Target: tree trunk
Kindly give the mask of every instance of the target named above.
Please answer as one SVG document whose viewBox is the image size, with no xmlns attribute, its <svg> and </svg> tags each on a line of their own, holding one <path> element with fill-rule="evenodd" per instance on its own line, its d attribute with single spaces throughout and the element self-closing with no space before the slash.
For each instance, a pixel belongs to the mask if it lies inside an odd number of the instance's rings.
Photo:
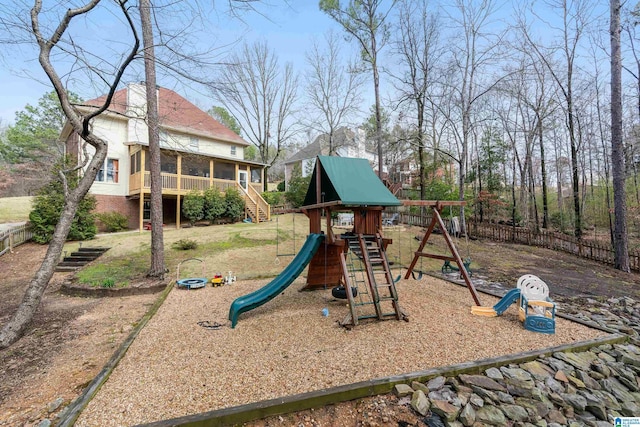
<svg viewBox="0 0 640 427">
<path fill-rule="evenodd" d="M 64 114 L 76 134 L 95 149 L 95 154 L 77 166 L 85 168 L 76 188 L 70 190 L 65 186 L 64 206 L 59 220 L 56 226 L 46 254 L 40 267 L 29 284 L 22 301 L 16 312 L 0 331 L 0 349 L 4 349 L 20 338 L 31 321 L 41 301 L 43 293 L 48 285 L 60 256 L 79 204 L 91 187 L 99 170 L 103 167 L 107 152 L 107 142 L 93 134 L 90 124 L 93 118 L 102 113 L 109 107 L 124 71 L 133 60 L 138 51 L 139 41 L 136 31 L 124 2 L 118 4 L 133 34 L 134 42 L 128 54 L 116 68 L 108 93 L 103 104 L 95 110 L 83 116 L 71 104 L 67 90 L 51 61 L 51 53 L 66 31 L 73 18 L 84 15 L 92 11 L 100 2 L 93 2 L 82 8 L 68 9 L 52 37 L 48 39 L 44 37 L 40 29 L 40 14 L 42 10 L 42 2 L 37 2 L 31 12 L 31 29 L 39 47 L 39 62 L 54 87 Z"/>
<path fill-rule="evenodd" d="M 150 196 L 151 236 L 151 266 L 147 276 L 163 280 L 166 271 L 164 255 L 162 189 L 161 164 L 159 133 L 158 103 L 156 82 L 155 57 L 153 33 L 150 14 L 150 0 L 141 0 L 139 6 L 142 26 L 146 85 L 147 121 L 149 141 L 151 192 Z M 180 211 L 175 214 L 180 216 Z"/>
<path fill-rule="evenodd" d="M 29 325 L 40 304 L 44 292 L 53 274 L 60 257 L 79 204 L 87 193 L 106 157 L 108 147 L 104 144 L 96 148 L 96 153 L 88 169 L 77 187 L 71 191 L 65 199 L 65 204 L 46 253 L 41 265 L 31 281 L 16 312 L 0 331 L 0 349 L 6 348 L 19 339 Z"/>
<path fill-rule="evenodd" d="M 628 252 L 626 217 L 625 168 L 624 150 L 622 132 L 622 100 L 620 34 L 620 0 L 610 0 L 610 11 L 611 15 L 610 24 L 611 48 L 611 123 L 612 167 L 614 198 L 615 224 L 614 240 L 615 268 L 626 272 L 630 271 Z"/>
<path fill-rule="evenodd" d="M 545 156 L 543 136 L 543 129 L 542 120 L 539 116 L 538 121 L 538 131 L 541 162 L 542 188 L 543 217 L 542 226 L 545 229 L 547 229 L 549 224 L 548 223 L 549 218 L 548 211 L 548 197 L 547 180 L 547 176 L 545 160 Z"/>
<path fill-rule="evenodd" d="M 372 58 L 372 63 L 374 82 L 375 107 L 376 129 L 376 137 L 378 160 L 378 176 L 382 181 L 383 173 L 383 164 L 382 135 L 381 110 L 379 88 L 379 73 L 377 67 L 377 62 L 375 58 Z M 375 52 L 375 44 L 371 51 Z"/>
</svg>

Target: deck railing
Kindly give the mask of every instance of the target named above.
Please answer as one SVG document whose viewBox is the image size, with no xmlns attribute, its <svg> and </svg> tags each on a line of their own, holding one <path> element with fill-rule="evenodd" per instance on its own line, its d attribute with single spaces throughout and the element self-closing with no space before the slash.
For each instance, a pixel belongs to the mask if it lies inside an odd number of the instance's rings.
<svg viewBox="0 0 640 427">
<path fill-rule="evenodd" d="M 204 191 L 212 186 L 216 187 L 223 192 L 230 188 L 235 188 L 237 183 L 233 180 L 228 180 L 216 178 L 202 177 L 184 175 L 180 175 L 180 193 L 186 193 L 192 190 L 199 190 Z M 161 174 L 162 180 L 162 190 L 173 190 L 178 191 L 178 174 L 164 173 Z M 130 176 L 130 190 L 139 190 L 139 185 L 132 185 L 133 182 L 139 182 L 139 173 Z M 150 172 L 145 170 L 144 177 L 144 189 L 149 190 L 151 185 L 150 180 Z"/>
<path fill-rule="evenodd" d="M 6 231 L 0 232 L 0 256 L 11 250 L 15 247 L 30 240 L 33 235 L 31 228 L 29 224 L 24 224 L 17 226 L 13 227 Z"/>
<path fill-rule="evenodd" d="M 210 178 L 206 177 L 201 177 L 189 176 L 181 175 L 181 182 L 180 189 L 188 192 L 194 190 L 204 191 L 211 186 Z"/>
<path fill-rule="evenodd" d="M 177 190 L 178 177 L 179 176 L 175 174 L 163 173 L 161 174 L 162 188 L 164 190 Z M 145 171 L 144 176 L 144 189 L 150 189 L 151 185 L 150 172 Z"/>
<path fill-rule="evenodd" d="M 264 199 L 261 194 L 257 191 L 253 185 L 249 185 L 247 190 L 247 194 L 250 198 L 256 205 L 256 214 L 259 222 L 260 218 L 260 214 L 261 210 L 264 213 L 266 221 L 270 221 L 270 206 Z"/>
</svg>

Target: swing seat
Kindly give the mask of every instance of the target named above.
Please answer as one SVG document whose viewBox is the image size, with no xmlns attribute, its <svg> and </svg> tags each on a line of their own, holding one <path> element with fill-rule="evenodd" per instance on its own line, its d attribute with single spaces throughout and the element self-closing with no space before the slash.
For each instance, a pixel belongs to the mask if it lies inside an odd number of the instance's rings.
<svg viewBox="0 0 640 427">
<path fill-rule="evenodd" d="M 423 271 L 417 270 L 413 270 L 411 273 L 413 279 L 416 280 L 421 280 L 423 276 Z M 418 273 L 417 278 L 416 276 L 416 272 Z"/>
<path fill-rule="evenodd" d="M 460 269 L 456 266 L 450 264 L 452 263 L 448 260 L 445 260 L 443 266 L 442 265 L 441 271 L 443 274 L 447 274 L 460 271 L 458 270 Z M 470 270 L 471 259 L 468 258 L 463 261 L 464 268 L 470 276 L 473 276 L 473 273 L 471 269 Z"/>
</svg>

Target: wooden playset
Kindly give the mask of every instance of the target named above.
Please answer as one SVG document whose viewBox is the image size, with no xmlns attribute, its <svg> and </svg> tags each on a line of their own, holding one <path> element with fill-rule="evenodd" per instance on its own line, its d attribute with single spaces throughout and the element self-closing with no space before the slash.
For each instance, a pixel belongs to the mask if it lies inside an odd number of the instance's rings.
<svg viewBox="0 0 640 427">
<path fill-rule="evenodd" d="M 392 195 L 375 174 L 365 159 L 318 156 L 302 211 L 309 217 L 310 233 L 322 233 L 322 220 L 326 221 L 326 237 L 309 264 L 307 282 L 303 290 L 310 290 L 343 285 L 351 312 L 342 325 L 357 325 L 360 320 L 373 318 L 380 319 L 407 319 L 399 304 L 397 291 L 390 270 L 386 250 L 392 240 L 384 237 L 382 229 L 382 213 L 385 207 L 402 205 L 400 201 Z M 353 218 L 353 227 L 351 231 L 338 235 L 334 234 L 332 227 L 332 217 L 339 213 L 349 213 L 346 217 Z"/>
</svg>

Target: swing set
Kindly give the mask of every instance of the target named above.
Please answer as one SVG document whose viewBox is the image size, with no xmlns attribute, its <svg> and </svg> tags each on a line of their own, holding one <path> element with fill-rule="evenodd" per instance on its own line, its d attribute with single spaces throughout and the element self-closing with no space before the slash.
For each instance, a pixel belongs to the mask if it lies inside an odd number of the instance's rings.
<svg viewBox="0 0 640 427">
<path fill-rule="evenodd" d="M 415 279 L 419 280 L 422 276 L 423 270 L 414 270 L 419 259 L 422 263 L 422 257 L 441 260 L 446 264 L 447 260 L 452 269 L 451 262 L 455 261 L 457 268 L 472 296 L 477 307 L 481 305 L 477 292 L 470 278 L 470 270 L 467 269 L 470 259 L 463 261 L 449 232 L 442 218 L 441 213 L 444 207 L 450 207 L 454 206 L 465 207 L 466 201 L 438 201 L 416 200 L 402 200 L 403 206 L 414 206 L 427 207 L 431 208 L 432 214 L 432 219 L 426 231 L 407 271 L 404 278 L 407 279 L 411 276 Z M 441 231 L 451 255 L 446 255 L 424 252 L 425 247 L 437 224 Z M 419 277 L 414 276 L 416 271 Z"/>
</svg>

